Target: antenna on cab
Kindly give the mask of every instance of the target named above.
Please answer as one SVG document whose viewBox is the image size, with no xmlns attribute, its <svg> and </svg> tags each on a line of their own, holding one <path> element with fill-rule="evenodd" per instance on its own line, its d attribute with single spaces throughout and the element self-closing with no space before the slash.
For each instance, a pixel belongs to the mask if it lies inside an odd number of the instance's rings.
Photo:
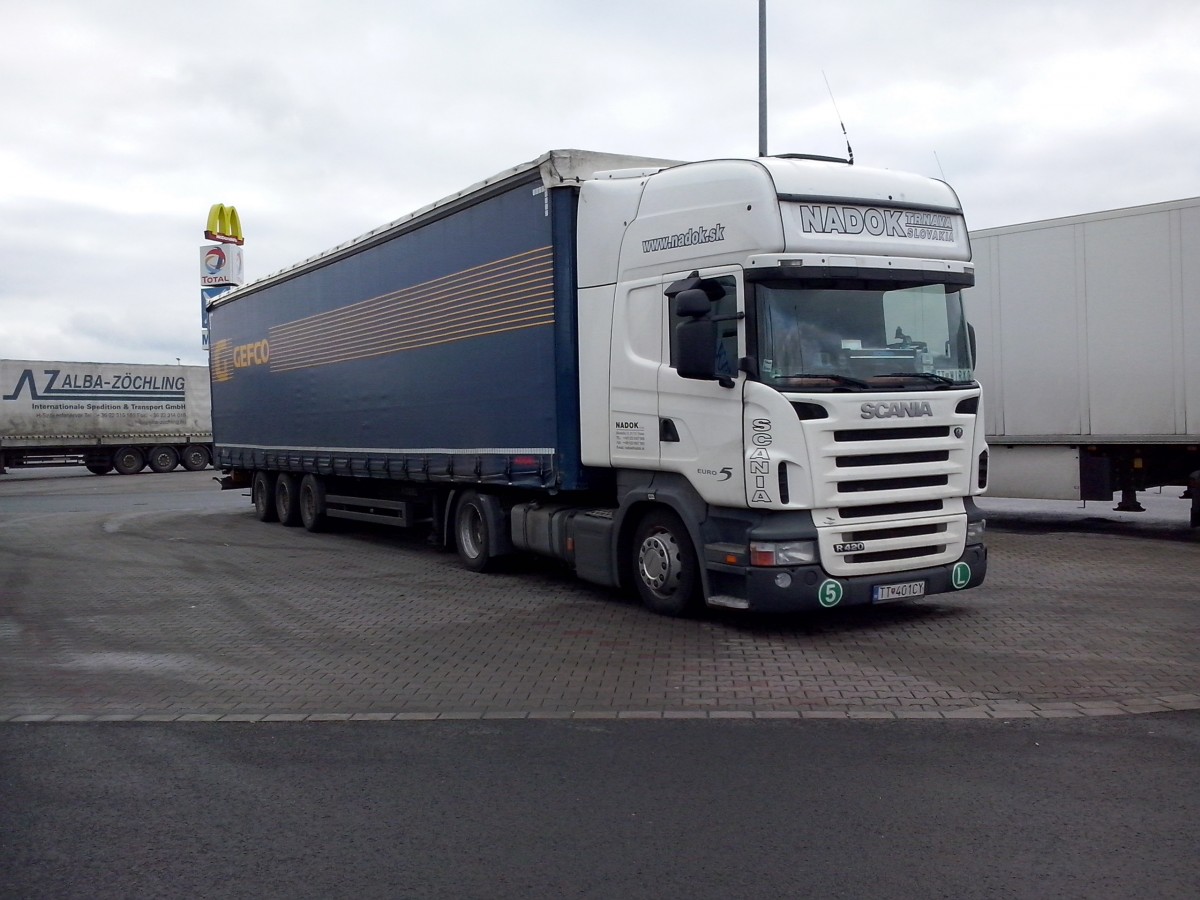
<svg viewBox="0 0 1200 900">
<path fill-rule="evenodd" d="M 933 154 L 935 158 L 942 181 L 946 181 L 945 173 L 936 150 L 934 150 Z"/>
<path fill-rule="evenodd" d="M 848 134 L 837 105 L 828 79 L 824 71 L 821 71 L 826 84 L 828 92 L 836 114 L 838 117 L 839 123 L 846 141 L 848 157 L 848 163 L 853 166 L 854 160 L 854 155 L 848 138 Z"/>
</svg>

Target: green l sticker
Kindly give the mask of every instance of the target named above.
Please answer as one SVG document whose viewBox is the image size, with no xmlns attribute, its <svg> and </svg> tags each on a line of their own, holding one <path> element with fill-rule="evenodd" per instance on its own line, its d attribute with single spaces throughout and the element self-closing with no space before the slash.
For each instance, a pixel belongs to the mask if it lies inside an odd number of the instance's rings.
<svg viewBox="0 0 1200 900">
<path fill-rule="evenodd" d="M 969 565 L 964 562 L 957 562 L 952 569 L 952 584 L 955 589 L 961 589 L 966 587 L 969 583 L 971 579 L 971 571 Z"/>
</svg>

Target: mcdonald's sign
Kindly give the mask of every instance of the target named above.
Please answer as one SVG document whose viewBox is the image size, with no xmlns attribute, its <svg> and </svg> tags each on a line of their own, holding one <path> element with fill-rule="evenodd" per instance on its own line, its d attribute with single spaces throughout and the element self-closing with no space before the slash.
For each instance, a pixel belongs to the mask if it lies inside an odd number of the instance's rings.
<svg viewBox="0 0 1200 900">
<path fill-rule="evenodd" d="M 240 245 L 244 244 L 244 237 L 239 215 L 235 207 L 217 203 L 210 206 L 204 237 L 208 240 Z"/>
</svg>

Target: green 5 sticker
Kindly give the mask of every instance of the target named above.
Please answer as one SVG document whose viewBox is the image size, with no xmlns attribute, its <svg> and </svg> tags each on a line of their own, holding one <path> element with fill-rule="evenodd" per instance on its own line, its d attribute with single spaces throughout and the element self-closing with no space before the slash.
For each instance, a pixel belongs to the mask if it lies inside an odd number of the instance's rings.
<svg viewBox="0 0 1200 900">
<path fill-rule="evenodd" d="M 967 586 L 971 579 L 971 571 L 969 565 L 964 562 L 959 562 L 954 565 L 951 578 L 954 589 L 961 589 Z"/>
<path fill-rule="evenodd" d="M 835 606 L 840 603 L 843 597 L 843 586 L 837 580 L 827 579 L 820 585 L 818 593 L 819 601 L 823 607 L 829 608 Z"/>
</svg>

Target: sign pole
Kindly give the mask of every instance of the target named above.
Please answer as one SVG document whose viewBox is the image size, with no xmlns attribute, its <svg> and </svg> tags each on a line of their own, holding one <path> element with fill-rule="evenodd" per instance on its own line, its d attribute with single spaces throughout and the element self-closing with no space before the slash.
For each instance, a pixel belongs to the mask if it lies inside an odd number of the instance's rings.
<svg viewBox="0 0 1200 900">
<path fill-rule="evenodd" d="M 203 349 L 208 350 L 210 345 L 209 336 L 208 307 L 211 302 L 234 287 L 244 283 L 242 247 L 244 240 L 240 217 L 235 207 L 217 203 L 210 207 L 204 235 L 205 239 L 213 243 L 200 247 L 201 275 L 201 333 Z"/>
</svg>

